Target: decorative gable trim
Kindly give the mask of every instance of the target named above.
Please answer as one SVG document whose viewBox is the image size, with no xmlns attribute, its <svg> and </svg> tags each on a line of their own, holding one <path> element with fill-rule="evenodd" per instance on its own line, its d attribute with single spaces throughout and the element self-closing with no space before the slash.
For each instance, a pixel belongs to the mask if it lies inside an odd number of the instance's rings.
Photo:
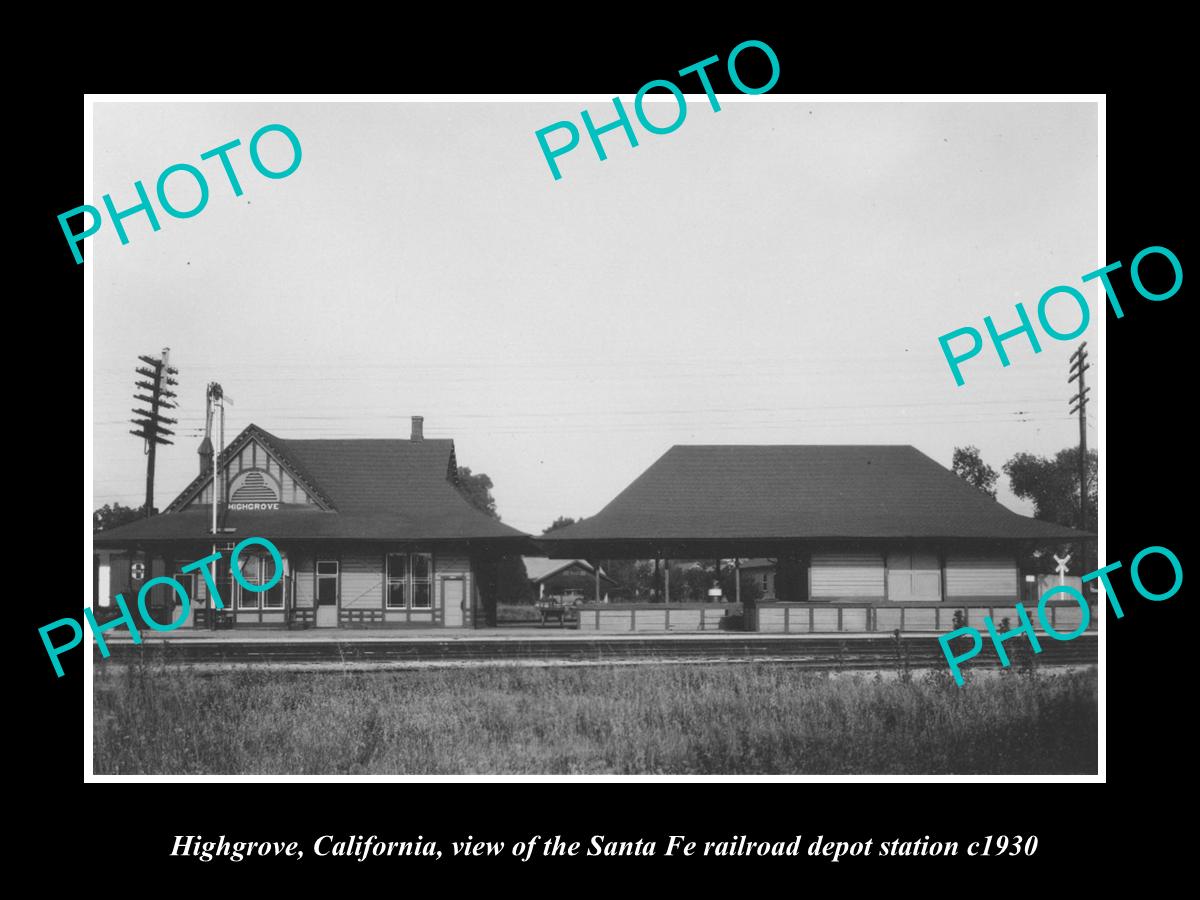
<svg viewBox="0 0 1200 900">
<path fill-rule="evenodd" d="M 229 463 L 252 441 L 256 441 L 281 469 L 287 472 L 313 500 L 316 506 L 325 511 L 334 511 L 335 507 L 330 500 L 286 455 L 278 446 L 269 434 L 253 424 L 246 427 L 226 448 L 219 456 L 217 462 L 217 472 L 227 470 Z M 168 513 L 181 511 L 212 483 L 214 476 L 210 473 L 197 476 L 164 511 Z"/>
</svg>

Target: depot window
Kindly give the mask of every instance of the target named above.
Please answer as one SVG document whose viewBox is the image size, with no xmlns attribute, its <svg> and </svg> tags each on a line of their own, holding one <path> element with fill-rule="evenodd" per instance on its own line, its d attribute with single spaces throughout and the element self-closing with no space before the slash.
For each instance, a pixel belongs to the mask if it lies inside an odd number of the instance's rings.
<svg viewBox="0 0 1200 900">
<path fill-rule="evenodd" d="M 276 575 L 274 559 L 266 553 L 261 554 L 245 551 L 240 556 L 238 563 L 242 577 L 247 584 L 262 585 L 271 581 Z M 256 592 L 247 589 L 239 583 L 238 587 L 238 609 L 252 610 L 257 609 L 283 609 L 283 580 L 281 576 L 273 586 L 264 591 Z"/>
<path fill-rule="evenodd" d="M 387 554 L 387 563 L 386 609 L 407 609 L 407 601 L 410 594 L 408 587 L 408 574 L 409 570 L 407 554 Z"/>
<path fill-rule="evenodd" d="M 386 582 L 385 605 L 388 610 L 427 610 L 432 608 L 432 553 L 388 553 L 386 559 Z"/>
</svg>

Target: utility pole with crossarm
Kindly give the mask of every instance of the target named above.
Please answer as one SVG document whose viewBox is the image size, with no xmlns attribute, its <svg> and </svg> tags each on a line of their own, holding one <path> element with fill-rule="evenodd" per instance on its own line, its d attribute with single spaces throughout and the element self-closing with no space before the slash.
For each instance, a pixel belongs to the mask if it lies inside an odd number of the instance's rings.
<svg viewBox="0 0 1200 900">
<path fill-rule="evenodd" d="M 1088 466 L 1087 447 L 1086 414 L 1087 393 L 1090 389 L 1085 386 L 1084 373 L 1090 367 L 1087 363 L 1086 341 L 1081 343 L 1070 359 L 1070 375 L 1068 382 L 1079 381 L 1079 392 L 1069 399 L 1069 403 L 1075 404 L 1069 412 L 1079 414 L 1080 441 L 1079 456 L 1079 474 L 1081 495 L 1080 500 L 1080 529 L 1086 529 L 1087 493 L 1087 472 Z"/>
<path fill-rule="evenodd" d="M 154 482 L 156 451 L 157 444 L 174 444 L 164 436 L 175 433 L 164 426 L 176 424 L 177 420 L 160 415 L 160 409 L 172 409 L 176 407 L 174 400 L 177 394 L 169 388 L 177 385 L 177 381 L 170 376 L 177 374 L 177 370 L 169 365 L 169 348 L 164 348 L 160 358 L 145 356 L 138 357 L 145 365 L 137 367 L 135 371 L 142 379 L 135 382 L 136 387 L 141 393 L 135 393 L 134 399 L 142 403 L 149 404 L 149 409 L 136 408 L 131 411 L 138 417 L 130 421 L 138 428 L 129 432 L 144 439 L 146 445 L 147 465 L 145 512 L 147 518 L 153 515 Z"/>
</svg>

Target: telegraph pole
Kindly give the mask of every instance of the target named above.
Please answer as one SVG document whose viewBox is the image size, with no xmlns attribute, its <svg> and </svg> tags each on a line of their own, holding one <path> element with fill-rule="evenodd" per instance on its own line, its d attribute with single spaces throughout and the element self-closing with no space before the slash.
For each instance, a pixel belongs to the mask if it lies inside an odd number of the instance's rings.
<svg viewBox="0 0 1200 900">
<path fill-rule="evenodd" d="M 1080 503 L 1081 518 L 1080 529 L 1086 528 L 1087 493 L 1087 474 L 1088 462 L 1087 451 L 1086 412 L 1087 394 L 1090 389 L 1085 386 L 1084 372 L 1091 367 L 1087 363 L 1086 341 L 1081 343 L 1070 359 L 1070 376 L 1067 383 L 1079 380 L 1079 392 L 1069 399 L 1069 403 L 1075 404 L 1069 412 L 1079 414 L 1080 443 L 1079 456 L 1079 474 L 1081 494 Z"/>
<path fill-rule="evenodd" d="M 131 434 L 143 438 L 146 444 L 147 466 L 145 512 L 147 518 L 153 515 L 154 481 L 157 444 L 174 444 L 163 435 L 174 435 L 174 432 L 163 426 L 176 424 L 177 420 L 160 415 L 160 409 L 173 409 L 177 405 L 173 401 L 177 394 L 169 388 L 177 385 L 177 381 L 170 376 L 177 374 L 177 370 L 169 365 L 169 348 L 164 348 L 160 358 L 145 356 L 137 357 L 146 365 L 137 367 L 134 371 L 144 379 L 135 382 L 136 389 L 150 394 L 135 393 L 134 399 L 150 406 L 150 410 L 137 408 L 130 410 L 140 418 L 130 419 L 138 430 L 130 430 Z"/>
</svg>

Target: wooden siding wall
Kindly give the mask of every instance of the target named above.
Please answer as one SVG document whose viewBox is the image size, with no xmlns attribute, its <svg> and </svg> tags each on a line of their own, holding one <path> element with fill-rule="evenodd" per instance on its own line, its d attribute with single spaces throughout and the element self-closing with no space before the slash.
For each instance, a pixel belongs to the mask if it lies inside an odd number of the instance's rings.
<svg viewBox="0 0 1200 900">
<path fill-rule="evenodd" d="M 444 575 L 459 575 L 470 576 L 471 568 L 469 557 L 465 552 L 444 551 L 435 555 L 435 578 Z"/>
<path fill-rule="evenodd" d="M 295 554 L 297 608 L 312 609 L 315 603 L 314 571 L 316 559 L 335 559 L 339 561 L 340 583 L 340 608 L 343 614 L 353 614 L 356 620 L 362 612 L 382 613 L 382 622 L 391 625 L 443 625 L 440 579 L 444 576 L 463 576 L 466 597 L 471 597 L 475 589 L 469 556 L 461 549 L 433 549 L 431 587 L 432 609 L 385 609 L 386 553 L 383 547 L 360 548 L 326 554 Z M 464 625 L 470 625 L 470 610 L 464 616 Z M 418 552 L 419 548 L 406 547 L 406 552 Z"/>
<path fill-rule="evenodd" d="M 811 598 L 840 598 L 845 597 L 882 599 L 885 595 L 885 574 L 884 559 L 881 553 L 817 553 L 812 556 L 811 571 Z"/>
<path fill-rule="evenodd" d="M 115 601 L 111 598 L 120 593 L 125 597 L 128 603 L 132 581 L 130 574 L 130 568 L 134 558 L 134 554 L 124 553 L 113 553 L 110 558 L 110 573 L 109 598 L 96 598 L 95 606 L 115 606 Z M 136 592 L 133 599 L 136 600 Z"/>
<path fill-rule="evenodd" d="M 465 607 L 461 615 L 462 626 L 470 625 L 470 598 L 472 598 L 473 579 L 470 570 L 470 557 L 461 551 L 440 553 L 433 557 L 433 599 L 434 605 L 442 603 L 442 576 L 462 577 L 462 596 Z M 443 612 L 443 625 L 447 622 L 455 622 L 456 613 L 447 607 Z"/>
<path fill-rule="evenodd" d="M 315 610 L 315 569 L 317 560 L 336 560 L 339 564 L 340 609 L 343 619 L 351 624 L 444 625 L 442 582 L 445 577 L 461 578 L 466 607 L 460 615 L 452 611 L 451 620 L 460 619 L 462 628 L 473 624 L 472 600 L 478 608 L 478 588 L 469 555 L 462 546 L 452 546 L 448 549 L 426 548 L 433 555 L 430 585 L 431 609 L 385 609 L 385 548 L 364 546 L 321 552 L 304 549 L 294 550 L 282 544 L 281 549 L 287 561 L 289 585 L 294 581 L 296 610 Z M 142 553 L 112 552 L 107 554 L 109 597 L 122 592 L 130 609 L 135 611 L 138 590 L 149 578 L 172 574 L 196 556 L 189 555 L 184 563 Z M 227 589 L 221 588 L 222 599 L 239 624 L 285 624 L 284 610 L 240 609 Z M 195 601 L 203 607 L 209 599 L 204 576 L 194 571 Z M 136 581 L 130 577 L 130 565 L 136 558 L 147 563 L 146 580 Z M 174 601 L 174 591 L 168 586 L 157 586 L 152 592 L 154 596 Z M 92 603 L 98 610 L 115 609 L 115 604 L 104 605 L 98 597 Z M 422 548 L 405 545 L 405 552 L 417 552 Z M 289 598 L 285 588 L 285 604 Z"/>
<path fill-rule="evenodd" d="M 315 609 L 315 557 L 307 552 L 300 551 L 288 554 L 289 564 L 295 575 L 295 605 L 297 609 Z"/>
<path fill-rule="evenodd" d="M 108 574 L 108 593 L 106 597 L 94 597 L 91 606 L 101 619 L 110 614 L 120 615 L 114 598 L 118 593 L 123 596 L 127 607 L 134 616 L 141 632 L 151 631 L 149 623 L 144 623 L 137 602 L 140 591 L 149 580 L 159 577 L 174 577 L 180 566 L 192 562 L 193 556 L 183 560 L 166 558 L 161 555 L 153 556 L 143 552 L 100 552 L 99 557 L 102 568 L 107 558 Z M 179 615 L 179 597 L 170 585 L 160 584 L 152 587 L 147 594 L 147 605 L 151 614 L 161 625 L 175 622 Z M 207 597 L 205 582 L 199 572 L 184 575 L 179 579 L 189 597 L 188 610 L 180 627 L 192 628 L 191 610 L 198 599 Z M 145 576 L 139 580 L 132 578 L 131 567 L 134 561 L 140 561 L 146 565 Z"/>
<path fill-rule="evenodd" d="M 947 599 L 958 597 L 999 597 L 1014 599 L 1020 597 L 1016 562 L 1013 557 L 1004 555 L 970 556 L 950 555 L 946 557 L 945 578 Z"/>
<path fill-rule="evenodd" d="M 471 625 L 471 615 L 470 608 L 473 588 L 470 558 L 466 553 L 461 552 L 446 552 L 436 555 L 434 561 L 435 566 L 434 579 L 435 605 L 442 603 L 442 590 L 441 579 L 446 576 L 463 578 L 463 597 L 466 608 L 461 614 L 448 607 L 442 611 L 444 624 L 460 622 L 459 628 Z"/>
<path fill-rule="evenodd" d="M 384 556 L 382 552 L 358 551 L 343 553 L 340 560 L 340 605 L 342 610 L 365 609 L 379 609 L 383 607 L 384 565 Z"/>
</svg>

